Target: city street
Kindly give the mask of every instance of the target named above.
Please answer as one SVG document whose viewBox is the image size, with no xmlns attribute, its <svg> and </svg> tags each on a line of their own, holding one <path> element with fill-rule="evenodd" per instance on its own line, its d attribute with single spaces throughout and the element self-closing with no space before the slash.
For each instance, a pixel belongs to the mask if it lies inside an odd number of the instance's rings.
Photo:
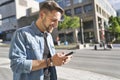
<svg viewBox="0 0 120 80">
<path fill-rule="evenodd" d="M 115 49 L 109 50 L 100 49 L 96 51 L 97 50 L 89 49 L 75 50 L 76 53 L 73 55 L 73 57 L 72 61 L 68 64 L 63 67 L 67 67 L 81 70 L 85 70 L 98 73 L 106 75 L 115 77 L 120 79 L 120 52 L 119 54 L 120 50 L 119 48 Z"/>
<path fill-rule="evenodd" d="M 96 75 L 95 73 L 104 75 L 112 77 L 115 77 L 112 79 L 95 79 L 89 78 L 88 80 L 119 80 L 120 78 L 120 55 L 119 51 L 120 53 L 120 48 L 116 48 L 111 50 L 105 50 L 101 49 L 97 50 L 98 51 L 91 49 L 93 48 L 89 48 L 85 49 L 69 50 L 58 50 L 56 51 L 58 52 L 63 51 L 63 52 L 65 51 L 67 54 L 67 52 L 74 51 L 75 53 L 72 58 L 71 62 L 61 67 L 58 67 L 59 71 L 58 69 L 58 74 L 61 74 L 57 76 L 61 79 L 58 80 L 84 80 L 82 79 L 79 79 L 79 77 L 80 76 L 75 76 L 76 78 L 73 77 L 73 79 L 65 79 L 66 77 L 68 78 L 65 73 L 62 72 L 68 71 L 70 72 L 67 72 L 72 78 L 72 74 L 74 77 L 74 72 L 76 74 L 83 75 L 82 74 L 87 77 L 88 77 L 88 75 L 94 72 L 94 75 Z M 1 59 L 0 64 L 0 80 L 12 80 L 12 73 L 9 67 L 8 52 L 9 48 L 7 47 L 0 47 L 0 61 Z M 81 77 L 82 78 L 84 76 L 81 76 Z M 83 72 L 86 71 L 88 72 Z M 84 79 L 85 80 L 86 80 L 88 79 Z M 102 76 L 101 78 L 103 78 Z M 62 70 L 64 71 L 61 71 Z M 62 74 L 64 75 L 61 75 Z M 117 78 L 119 79 L 116 79 Z M 77 78 L 78 77 L 78 79 Z"/>
<path fill-rule="evenodd" d="M 36 80 L 47 74 L 46 71 L 52 72 L 52 68 L 47 69 L 41 68 L 37 68 L 39 67 L 52 65 L 56 67 L 58 80 L 120 80 L 120 0 L 1 0 L 0 3 L 0 80 L 13 80 L 13 73 L 10 67 L 9 52 L 10 43 L 16 46 L 11 47 L 16 49 L 14 50 L 15 54 L 10 58 L 14 59 L 12 63 L 12 67 L 16 74 L 14 77 L 16 80 L 16 77 L 22 79 L 22 80 L 26 78 L 32 80 L 34 73 L 37 73 L 34 80 Z M 67 54 L 73 50 L 74 53 L 69 63 L 65 64 L 65 59 L 60 60 L 60 59 L 51 60 L 47 61 L 46 57 L 50 56 L 49 53 L 50 51 L 53 55 L 54 49 L 53 43 L 55 43 L 56 53 L 63 52 Z M 43 64 L 42 61 L 33 61 L 36 59 L 41 59 L 42 56 L 45 60 Z M 55 62 L 59 64 L 61 63 L 58 61 L 61 61 L 63 65 L 62 66 L 56 66 Z M 50 77 L 54 76 L 54 74 L 50 73 Z M 21 73 L 20 77 L 17 73 Z M 21 50 L 27 51 L 25 53 Z M 24 56 L 26 53 L 29 55 Z M 33 60 L 27 60 L 29 59 L 35 59 Z M 42 54 L 42 52 L 45 53 L 46 54 Z M 18 65 L 16 68 L 16 63 Z M 32 69 L 33 70 L 29 70 L 29 68 Z M 25 75 L 26 73 L 29 77 Z M 13 43 L 10 41 L 13 40 Z M 19 51 L 15 50 L 19 49 Z M 20 52 L 24 54 L 20 54 Z M 20 59 L 18 59 L 20 55 Z M 51 64 L 52 62 L 53 60 L 53 64 Z M 31 64 L 31 66 L 28 65 Z"/>
</svg>

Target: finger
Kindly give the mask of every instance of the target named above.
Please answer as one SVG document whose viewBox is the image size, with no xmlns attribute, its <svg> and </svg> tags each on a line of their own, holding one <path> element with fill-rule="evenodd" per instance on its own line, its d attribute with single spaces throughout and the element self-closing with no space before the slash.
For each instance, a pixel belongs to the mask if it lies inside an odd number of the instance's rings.
<svg viewBox="0 0 120 80">
<path fill-rule="evenodd" d="M 74 56 L 70 55 L 66 57 L 71 58 Z"/>
</svg>

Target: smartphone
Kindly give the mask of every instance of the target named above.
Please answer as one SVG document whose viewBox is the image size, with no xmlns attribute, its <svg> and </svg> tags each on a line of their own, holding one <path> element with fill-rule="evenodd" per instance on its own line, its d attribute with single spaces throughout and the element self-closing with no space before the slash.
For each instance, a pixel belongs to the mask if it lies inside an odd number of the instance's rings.
<svg viewBox="0 0 120 80">
<path fill-rule="evenodd" d="M 74 51 L 70 52 L 64 55 L 67 56 L 71 55 L 75 52 L 72 52 Z"/>
</svg>

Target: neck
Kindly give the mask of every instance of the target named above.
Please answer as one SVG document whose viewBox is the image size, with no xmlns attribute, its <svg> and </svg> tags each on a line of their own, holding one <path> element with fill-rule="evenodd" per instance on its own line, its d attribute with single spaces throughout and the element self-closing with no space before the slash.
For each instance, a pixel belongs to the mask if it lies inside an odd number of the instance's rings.
<svg viewBox="0 0 120 80">
<path fill-rule="evenodd" d="M 36 25 L 41 32 L 45 32 L 45 30 L 40 20 L 39 19 L 36 21 Z"/>
</svg>

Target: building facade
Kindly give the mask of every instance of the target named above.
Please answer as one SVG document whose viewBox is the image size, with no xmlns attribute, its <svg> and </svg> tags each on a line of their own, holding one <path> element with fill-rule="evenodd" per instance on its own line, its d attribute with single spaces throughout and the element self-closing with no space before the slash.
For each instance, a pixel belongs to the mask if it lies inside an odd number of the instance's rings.
<svg viewBox="0 0 120 80">
<path fill-rule="evenodd" d="M 119 16 L 120 18 L 120 9 L 118 9 L 117 12 L 117 16 Z"/>
<path fill-rule="evenodd" d="M 17 29 L 19 28 L 18 22 L 18 18 L 19 19 L 24 16 L 29 16 L 30 14 L 39 10 L 39 3 L 34 0 L 0 0 L 0 32 L 1 36 L 0 37 L 4 39 L 2 40 L 10 40 L 12 35 L 13 35 L 13 32 Z"/>
<path fill-rule="evenodd" d="M 64 8 L 65 12 L 66 15 L 71 16 L 77 16 L 81 18 L 79 19 L 82 19 L 83 26 L 84 38 L 85 42 L 90 42 L 92 40 L 96 42 L 100 42 L 104 40 L 105 40 L 105 30 L 107 29 L 108 25 L 108 20 L 110 16 L 116 16 L 116 12 L 112 7 L 107 0 L 55 0 L 60 6 Z"/>
</svg>

